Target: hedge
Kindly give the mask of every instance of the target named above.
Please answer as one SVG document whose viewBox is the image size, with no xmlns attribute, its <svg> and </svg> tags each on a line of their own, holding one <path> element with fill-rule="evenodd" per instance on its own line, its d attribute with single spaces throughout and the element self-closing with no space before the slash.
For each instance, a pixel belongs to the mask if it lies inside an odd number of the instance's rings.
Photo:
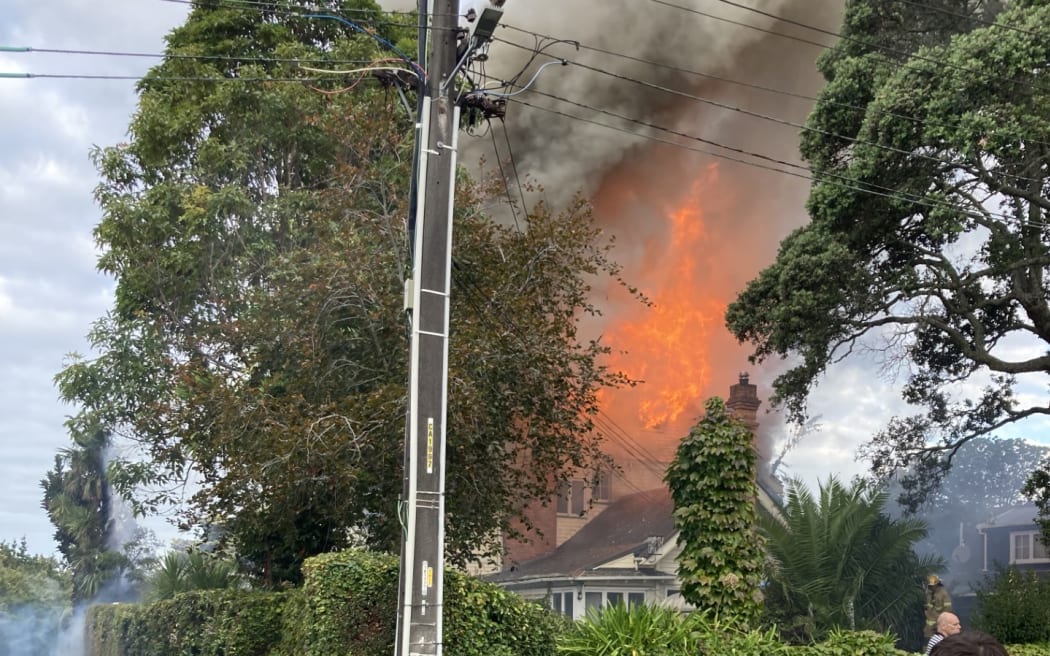
<svg viewBox="0 0 1050 656">
<path fill-rule="evenodd" d="M 398 587 L 398 560 L 391 556 L 359 551 L 319 555 L 305 562 L 303 587 L 289 592 L 209 591 L 182 593 L 172 599 L 148 605 L 128 604 L 94 606 L 88 613 L 90 656 L 388 656 L 393 653 Z M 493 585 L 449 569 L 445 576 L 444 653 L 448 656 L 552 656 L 555 652 L 555 639 L 565 622 L 552 612 Z"/>
<path fill-rule="evenodd" d="M 181 593 L 172 599 L 147 605 L 129 604 L 98 605 L 89 609 L 87 619 L 90 656 L 261 656 L 270 653 L 280 641 L 283 611 L 288 595 L 284 593 L 220 590 Z"/>
<path fill-rule="evenodd" d="M 355 656 L 388 656 L 393 653 L 398 583 L 398 561 L 393 556 L 357 551 L 321 555 L 308 559 L 304 568 L 303 596 L 297 603 L 295 624 L 286 624 L 285 638 L 278 653 L 282 656 L 335 656 L 351 653 Z M 499 587 L 448 569 L 444 578 L 443 652 L 449 656 L 551 656 L 555 650 L 555 639 L 563 621 L 547 610 Z"/>
</svg>

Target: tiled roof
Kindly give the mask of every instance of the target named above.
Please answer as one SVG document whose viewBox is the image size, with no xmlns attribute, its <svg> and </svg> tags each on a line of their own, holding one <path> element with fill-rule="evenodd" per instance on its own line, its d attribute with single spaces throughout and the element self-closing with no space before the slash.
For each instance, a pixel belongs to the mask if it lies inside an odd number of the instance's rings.
<svg viewBox="0 0 1050 656">
<path fill-rule="evenodd" d="M 658 537 L 664 540 L 674 534 L 673 503 L 669 490 L 660 488 L 627 496 L 615 501 L 550 554 L 522 563 L 512 565 L 509 569 L 492 577 L 493 581 L 507 581 L 544 576 L 563 575 L 573 577 L 609 561 L 645 548 L 649 537 Z"/>
</svg>

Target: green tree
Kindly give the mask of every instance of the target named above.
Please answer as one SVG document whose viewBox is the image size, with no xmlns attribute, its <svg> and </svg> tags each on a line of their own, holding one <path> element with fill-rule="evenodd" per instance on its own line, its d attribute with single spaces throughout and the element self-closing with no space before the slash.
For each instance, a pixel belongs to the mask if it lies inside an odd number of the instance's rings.
<svg viewBox="0 0 1050 656">
<path fill-rule="evenodd" d="M 887 494 L 860 480 L 847 487 L 833 477 L 820 485 L 817 498 L 798 479 L 789 483 L 782 518 L 762 517 L 760 523 L 770 561 L 766 596 L 769 613 L 790 639 L 801 641 L 820 639 L 833 629 L 892 631 L 903 637 L 922 629 L 923 582 L 927 574 L 944 567 L 940 558 L 916 556 L 912 547 L 927 535 L 924 522 L 913 518 L 891 520 L 884 512 Z"/>
<path fill-rule="evenodd" d="M 1011 2 L 1002 14 L 964 2 L 954 12 L 975 16 L 943 24 L 945 3 L 906 3 L 857 0 L 847 4 L 843 40 L 819 60 L 827 83 L 810 117 L 801 147 L 815 177 L 807 208 L 813 221 L 784 240 L 775 262 L 747 286 L 727 312 L 727 324 L 738 339 L 754 344 L 753 360 L 791 356 L 797 362 L 776 379 L 774 396 L 796 419 L 804 417 L 806 397 L 830 364 L 868 346 L 909 371 L 902 397 L 923 412 L 895 419 L 874 438 L 866 452 L 879 478 L 906 467 L 918 487 L 935 488 L 953 451 L 966 441 L 1029 417 L 1050 414 L 1042 400 L 1029 401 L 1015 392 L 1019 381 L 1045 385 L 1050 367 L 1050 289 L 1047 282 L 1050 253 L 1047 146 L 1050 141 L 1050 87 L 1044 77 L 1050 50 L 1050 7 L 1043 1 Z"/>
<path fill-rule="evenodd" d="M 682 595 L 698 608 L 714 610 L 722 616 L 737 618 L 747 623 L 757 618 L 761 607 L 762 546 L 756 531 L 756 455 L 751 430 L 729 414 L 723 401 L 716 397 L 707 401 L 703 418 L 681 442 L 665 476 L 675 504 L 674 519 L 683 546 L 679 561 L 679 575 L 682 581 Z"/>
<path fill-rule="evenodd" d="M 169 599 L 182 592 L 197 590 L 227 589 L 236 587 L 241 584 L 237 565 L 234 560 L 194 549 L 188 552 L 170 551 L 161 559 L 157 567 L 145 579 L 145 596 L 152 601 Z"/>
<path fill-rule="evenodd" d="M 98 427 L 85 433 L 73 433 L 74 446 L 65 448 L 56 456 L 54 466 L 41 483 L 44 491 L 43 507 L 56 529 L 54 535 L 58 548 L 70 570 L 72 581 L 72 601 L 75 606 L 93 599 L 105 585 L 128 573 L 132 564 L 123 551 L 123 545 L 115 544 L 112 499 L 112 491 L 106 477 L 105 451 L 109 446 L 109 434 Z"/>
<path fill-rule="evenodd" d="M 398 27 L 396 17 L 379 15 L 370 1 L 329 3 L 358 26 L 288 13 L 296 1 L 252 8 L 202 4 L 168 38 L 168 59 L 143 79 L 128 142 L 95 153 L 102 180 L 95 193 L 104 213 L 94 233 L 104 253 L 98 266 L 117 279 L 115 305 L 89 334 L 98 358 L 75 361 L 58 376 L 62 397 L 80 406 L 74 425 L 97 423 L 141 445 L 145 461 L 116 463 L 113 479 L 123 494 L 147 487 L 157 493 L 137 496 L 140 511 L 181 500 L 165 491 L 192 475 L 198 490 L 181 508 L 182 525 L 208 532 L 213 526 L 250 572 L 265 582 L 297 580 L 304 557 L 348 546 L 359 535 L 373 548 L 396 550 L 403 526 L 400 505 L 408 349 L 402 300 L 409 252 L 406 221 L 412 126 L 395 91 L 365 74 L 299 84 L 257 79 L 314 77 L 298 65 L 343 70 L 393 58 L 409 77 L 417 69 L 396 61 L 411 30 Z M 606 347 L 577 340 L 577 321 L 595 310 L 588 300 L 594 280 L 618 273 L 583 201 L 560 212 L 536 206 L 522 232 L 497 225 L 483 215 L 489 191 L 463 178 L 456 204 L 449 376 L 447 547 L 450 561 L 463 563 L 497 530 L 511 530 L 523 502 L 548 500 L 567 471 L 597 467 L 602 456 L 590 436 L 598 389 L 621 381 L 599 364 Z"/>
<path fill-rule="evenodd" d="M 71 587 L 69 571 L 53 558 L 29 554 L 24 538 L 20 543 L 0 541 L 0 654 L 55 654 L 55 638 L 70 611 Z"/>
<path fill-rule="evenodd" d="M 0 613 L 8 613 L 16 608 L 27 605 L 51 607 L 65 607 L 69 605 L 70 597 L 70 572 L 53 558 L 29 554 L 24 538 L 21 542 L 9 542 L 0 541 L 0 593 Z"/>
</svg>

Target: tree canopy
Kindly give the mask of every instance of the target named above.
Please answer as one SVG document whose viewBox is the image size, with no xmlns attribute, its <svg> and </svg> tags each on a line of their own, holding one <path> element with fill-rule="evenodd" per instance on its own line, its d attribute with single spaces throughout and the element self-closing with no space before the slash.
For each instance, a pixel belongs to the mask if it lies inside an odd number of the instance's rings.
<svg viewBox="0 0 1050 656">
<path fill-rule="evenodd" d="M 143 513 L 176 502 L 185 480 L 195 492 L 180 508 L 180 523 L 226 541 L 248 570 L 265 581 L 297 580 L 303 558 L 364 540 L 371 547 L 396 550 L 401 538 L 402 448 L 407 394 L 408 333 L 401 298 L 408 266 L 407 200 L 413 124 L 390 78 L 352 71 L 376 65 L 399 67 L 408 79 L 419 72 L 398 54 L 410 50 L 413 31 L 366 0 L 344 1 L 323 8 L 351 19 L 326 20 L 315 3 L 277 2 L 264 8 L 205 3 L 168 37 L 167 59 L 143 79 L 128 142 L 95 152 L 101 181 L 95 193 L 104 214 L 94 233 L 103 252 L 98 267 L 116 278 L 115 306 L 90 331 L 97 358 L 75 360 L 57 377 L 63 398 L 80 406 L 70 426 L 97 425 L 140 446 L 140 455 L 111 466 L 117 488 L 135 497 Z M 596 309 L 588 301 L 591 283 L 618 271 L 607 255 L 610 246 L 591 223 L 588 205 L 578 200 L 562 211 L 536 206 L 521 231 L 491 222 L 486 215 L 488 189 L 461 176 L 456 203 L 448 408 L 447 551 L 450 562 L 463 563 L 496 531 L 511 530 L 524 502 L 549 499 L 562 479 L 603 459 L 590 431 L 598 389 L 622 380 L 599 364 L 604 345 L 576 340 L 577 320 Z M 350 71 L 320 78 L 307 68 Z"/>
<path fill-rule="evenodd" d="M 848 3 L 842 40 L 822 57 L 818 65 L 828 81 L 810 117 L 801 146 L 815 178 L 807 207 L 812 221 L 782 242 L 776 261 L 749 284 L 727 311 L 727 324 L 738 339 L 754 345 L 753 359 L 792 358 L 792 366 L 775 380 L 775 398 L 797 419 L 805 417 L 806 398 L 830 365 L 863 349 L 880 351 L 887 363 L 907 371 L 902 398 L 921 409 L 915 416 L 898 417 L 874 437 L 866 452 L 878 477 L 909 467 L 919 487 L 934 488 L 945 470 L 943 463 L 963 442 L 1028 417 L 1050 415 L 1046 400 L 1017 393 L 1019 383 L 1045 386 L 1050 368 L 1050 287 L 1046 281 L 1050 259 L 1050 81 L 1050 4 L 1043 1 L 905 3 L 858 0 Z"/>
</svg>

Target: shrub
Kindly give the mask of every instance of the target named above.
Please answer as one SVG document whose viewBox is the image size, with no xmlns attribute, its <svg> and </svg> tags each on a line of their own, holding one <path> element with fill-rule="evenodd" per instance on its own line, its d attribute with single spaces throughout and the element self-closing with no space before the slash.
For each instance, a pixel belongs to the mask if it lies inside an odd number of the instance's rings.
<svg viewBox="0 0 1050 656">
<path fill-rule="evenodd" d="M 873 631 L 851 631 L 836 629 L 832 629 L 823 641 L 816 644 L 795 649 L 791 653 L 798 656 L 908 656 L 908 652 L 900 650 L 895 647 L 896 637 L 888 633 L 880 633 Z"/>
<path fill-rule="evenodd" d="M 356 656 L 389 656 L 394 649 L 399 568 L 397 558 L 359 550 L 319 555 L 305 561 L 303 594 L 291 604 L 280 653 L 289 656 L 329 656 L 352 653 Z M 444 580 L 444 605 L 443 632 L 444 652 L 450 656 L 551 656 L 555 651 L 555 639 L 562 626 L 560 619 L 547 610 L 503 589 L 453 570 L 446 570 Z"/>
<path fill-rule="evenodd" d="M 689 622 L 673 609 L 651 605 L 631 606 L 617 604 L 600 610 L 590 609 L 586 618 L 576 623 L 558 640 L 558 653 L 585 656 L 648 656 L 657 654 L 671 656 L 696 654 L 700 645 L 699 636 Z"/>
<path fill-rule="evenodd" d="M 1006 646 L 1007 653 L 1011 656 L 1050 656 L 1050 644 L 1010 644 Z"/>
<path fill-rule="evenodd" d="M 1021 572 L 1015 568 L 1009 568 L 988 581 L 976 590 L 978 602 L 977 610 L 971 622 L 973 626 L 994 636 L 1004 643 L 1050 643 L 1050 582 L 1042 581 L 1035 572 Z"/>
<path fill-rule="evenodd" d="M 287 598 L 286 593 L 234 591 L 221 590 L 183 593 L 172 599 L 147 605 L 119 604 L 93 606 L 88 612 L 88 634 L 93 656 L 182 656 L 186 654 L 201 656 L 257 656 L 269 653 L 280 641 L 283 609 Z"/>
</svg>

